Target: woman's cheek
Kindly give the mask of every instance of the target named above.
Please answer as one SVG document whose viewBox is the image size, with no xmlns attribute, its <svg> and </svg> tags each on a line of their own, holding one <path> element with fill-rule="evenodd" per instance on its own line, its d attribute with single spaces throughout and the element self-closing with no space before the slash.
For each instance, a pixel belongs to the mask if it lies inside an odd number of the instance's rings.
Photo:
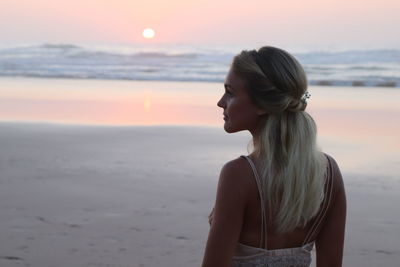
<svg viewBox="0 0 400 267">
<path fill-rule="evenodd" d="M 234 98 L 232 97 L 230 97 L 227 101 L 228 107 L 231 109 L 236 106 L 234 105 L 236 104 Z"/>
</svg>

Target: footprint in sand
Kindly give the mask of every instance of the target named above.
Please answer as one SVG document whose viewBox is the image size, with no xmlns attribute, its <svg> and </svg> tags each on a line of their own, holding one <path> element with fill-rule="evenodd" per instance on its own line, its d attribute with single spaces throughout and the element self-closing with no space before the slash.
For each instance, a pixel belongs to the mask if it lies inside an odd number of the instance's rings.
<svg viewBox="0 0 400 267">
<path fill-rule="evenodd" d="M 380 250 L 375 250 L 375 252 L 380 254 L 391 255 L 395 254 L 396 253 L 392 251 Z"/>
<path fill-rule="evenodd" d="M 0 256 L 0 259 L 11 260 L 22 261 L 25 260 L 21 258 L 16 256 Z"/>
<path fill-rule="evenodd" d="M 168 234 L 164 236 L 168 237 L 173 238 L 180 240 L 188 240 L 191 239 L 185 236 L 175 236 Z"/>
</svg>

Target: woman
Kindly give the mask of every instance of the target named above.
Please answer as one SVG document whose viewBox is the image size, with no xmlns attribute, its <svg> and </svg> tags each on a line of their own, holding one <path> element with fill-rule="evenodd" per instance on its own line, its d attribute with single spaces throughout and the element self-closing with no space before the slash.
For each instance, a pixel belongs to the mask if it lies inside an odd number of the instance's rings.
<svg viewBox="0 0 400 267">
<path fill-rule="evenodd" d="M 235 57 L 225 83 L 225 92 L 217 105 L 223 109 L 225 131 L 229 133 L 247 130 L 253 135 L 253 152 L 248 156 L 242 156 L 225 164 L 220 174 L 215 205 L 210 217 L 210 229 L 202 267 L 245 266 L 309 266 L 311 261 L 310 252 L 315 242 L 318 267 L 325 266 L 341 266 L 343 250 L 346 213 L 346 198 L 341 173 L 334 159 L 318 150 L 316 146 L 316 126 L 312 118 L 305 110 L 309 96 L 305 72 L 296 59 L 283 50 L 272 47 L 264 47 L 256 51 L 244 51 Z"/>
</svg>

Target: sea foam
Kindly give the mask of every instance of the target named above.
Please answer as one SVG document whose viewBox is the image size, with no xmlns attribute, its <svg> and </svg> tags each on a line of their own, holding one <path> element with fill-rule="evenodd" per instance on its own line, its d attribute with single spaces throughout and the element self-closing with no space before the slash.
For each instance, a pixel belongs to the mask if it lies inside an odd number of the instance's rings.
<svg viewBox="0 0 400 267">
<path fill-rule="evenodd" d="M 44 44 L 38 45 L 9 47 L 0 49 L 0 76 L 37 77 L 93 79 L 147 80 L 162 81 L 182 81 L 223 82 L 233 56 L 239 51 L 234 51 L 229 47 L 216 47 L 175 45 L 154 45 L 150 46 L 140 45 L 114 45 L 104 46 L 96 45 L 84 46 L 72 44 Z M 353 51 L 329 52 L 311 52 L 294 54 L 305 68 L 310 85 L 371 86 L 400 87 L 400 50 L 351 50 Z"/>
</svg>

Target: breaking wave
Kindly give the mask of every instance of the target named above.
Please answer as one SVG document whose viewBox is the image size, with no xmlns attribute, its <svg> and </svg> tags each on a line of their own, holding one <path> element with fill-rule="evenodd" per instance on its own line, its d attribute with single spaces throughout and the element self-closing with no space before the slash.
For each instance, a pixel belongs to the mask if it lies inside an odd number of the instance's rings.
<svg viewBox="0 0 400 267">
<path fill-rule="evenodd" d="M 219 47 L 215 48 L 195 46 L 155 46 L 149 47 L 136 45 L 126 46 L 121 45 L 105 46 L 95 45 L 87 46 L 71 44 L 40 44 L 42 45 L 20 46 L 0 48 L 0 76 L 95 79 L 147 80 L 164 81 L 184 81 L 223 82 L 234 54 L 230 48 Z M 309 83 L 313 85 L 362 86 L 373 86 L 400 87 L 400 50 L 378 50 L 358 51 L 330 52 L 319 52 L 299 53 L 295 55 L 302 64 L 307 72 Z"/>
</svg>

